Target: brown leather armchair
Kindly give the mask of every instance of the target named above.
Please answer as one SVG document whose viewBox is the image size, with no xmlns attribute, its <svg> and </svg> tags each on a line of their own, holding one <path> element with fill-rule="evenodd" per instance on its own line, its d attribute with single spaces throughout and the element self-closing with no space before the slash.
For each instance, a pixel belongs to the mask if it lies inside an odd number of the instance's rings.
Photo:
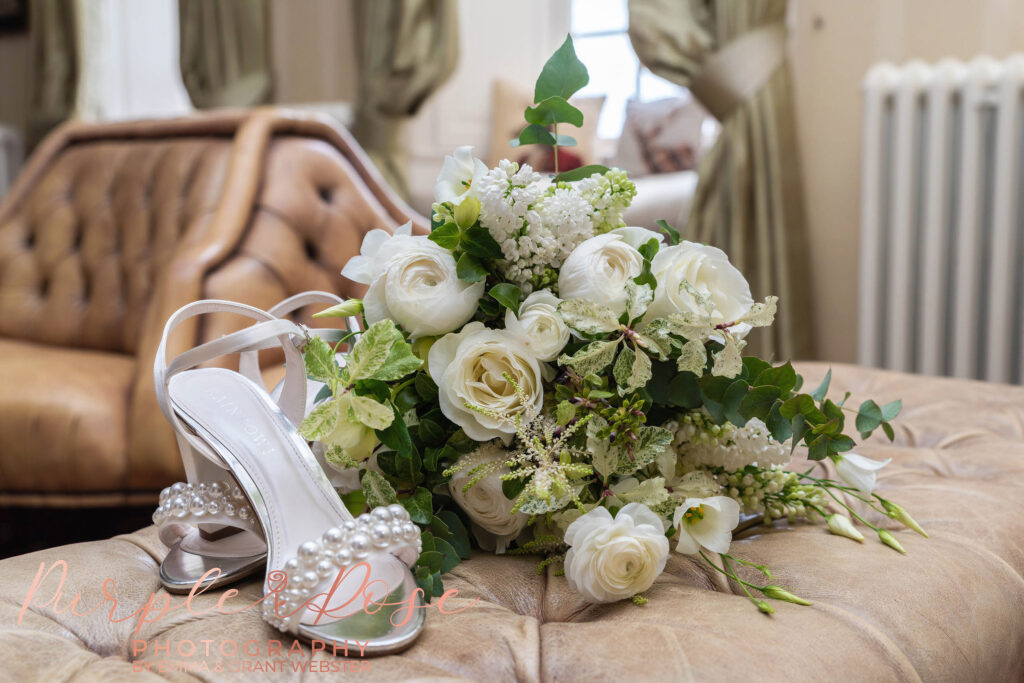
<svg viewBox="0 0 1024 683">
<path fill-rule="evenodd" d="M 67 124 L 44 141 L 0 207 L 0 506 L 80 507 L 150 503 L 159 489 L 183 476 L 174 440 L 154 398 L 152 364 L 164 321 L 180 306 L 198 298 L 225 298 L 265 308 L 293 293 L 313 289 L 358 296 L 358 287 L 338 273 L 368 230 L 379 227 L 391 229 L 411 219 L 422 230 L 426 222 L 390 191 L 348 132 L 316 116 L 269 109 L 211 114 L 171 120 L 92 125 Z M 247 324 L 226 316 L 188 327 L 174 337 L 171 355 Z"/>
</svg>

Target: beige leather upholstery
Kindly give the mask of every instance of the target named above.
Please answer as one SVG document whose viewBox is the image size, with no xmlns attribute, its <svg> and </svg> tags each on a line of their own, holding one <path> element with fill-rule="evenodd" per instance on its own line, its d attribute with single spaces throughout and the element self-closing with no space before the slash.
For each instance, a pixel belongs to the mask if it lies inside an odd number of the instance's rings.
<svg viewBox="0 0 1024 683">
<path fill-rule="evenodd" d="M 422 231 L 426 223 L 387 188 L 347 132 L 313 116 L 269 109 L 211 114 L 176 120 L 64 126 L 44 142 L 0 207 L 0 448 L 0 504 L 79 505 L 150 501 L 159 489 L 183 475 L 171 433 L 157 407 L 152 386 L 152 360 L 165 319 L 181 305 L 200 298 L 227 298 L 266 308 L 289 295 L 311 288 L 358 295 L 358 287 L 340 276 L 341 266 L 358 251 L 364 233 L 374 228 L 392 229 L 411 218 Z M 171 354 L 235 329 L 246 322 L 226 316 L 189 325 L 172 340 Z"/>
<path fill-rule="evenodd" d="M 702 564 L 675 554 L 649 593 L 650 604 L 586 605 L 550 570 L 538 577 L 535 559 L 477 555 L 446 577 L 446 587 L 461 592 L 447 607 L 466 611 L 445 616 L 431 609 L 422 638 L 406 654 L 372 660 L 358 680 L 398 681 L 408 679 L 514 681 L 620 680 L 765 681 L 1021 681 L 1024 673 L 1024 388 L 908 375 L 838 365 L 831 385 L 837 392 L 852 391 L 851 406 L 868 396 L 884 401 L 903 398 L 906 408 L 897 422 L 895 444 L 874 440 L 857 449 L 867 456 L 894 459 L 879 477 L 879 492 L 905 505 L 932 536 L 926 540 L 886 519 L 871 518 L 894 532 L 909 554 L 900 555 L 871 538 L 863 545 L 827 533 L 821 525 L 797 524 L 752 531 L 734 543 L 733 554 L 772 566 L 776 582 L 815 602 L 810 608 L 775 602 L 776 615 L 764 616 Z M 212 608 L 224 592 L 202 595 L 194 603 L 195 617 L 180 609 L 139 631 L 147 650 L 132 655 L 134 620 L 111 624 L 105 609 L 84 618 L 47 607 L 30 607 L 20 626 L 14 623 L 39 564 L 63 559 L 69 564 L 62 605 L 80 591 L 82 606 L 101 603 L 101 580 L 115 580 L 118 618 L 137 610 L 159 586 L 155 567 L 165 551 L 152 527 L 107 541 L 73 545 L 0 561 L 0 645 L 5 673 L 14 680 L 48 679 L 104 682 L 148 665 L 156 676 L 160 666 L 207 666 L 191 675 L 204 680 L 239 680 L 232 668 L 263 661 L 268 657 L 229 656 L 231 642 L 266 648 L 268 639 L 283 639 L 251 610 L 235 615 L 220 615 Z M 260 580 L 248 582 L 224 607 L 234 610 L 259 599 Z M 800 367 L 812 387 L 827 368 L 818 364 Z M 52 597 L 56 576 L 40 592 L 40 604 Z M 301 675 L 265 673 L 258 678 L 298 680 Z M 308 662 L 311 652 L 306 646 L 291 662 Z M 190 642 L 197 648 L 193 657 L 176 654 Z M 329 667 L 333 658 L 321 652 L 311 658 Z"/>
</svg>

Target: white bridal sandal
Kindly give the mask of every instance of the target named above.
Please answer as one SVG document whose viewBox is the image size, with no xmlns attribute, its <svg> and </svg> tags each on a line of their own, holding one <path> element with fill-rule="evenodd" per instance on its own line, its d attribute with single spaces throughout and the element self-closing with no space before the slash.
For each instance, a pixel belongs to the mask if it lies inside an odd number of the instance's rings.
<svg viewBox="0 0 1024 683">
<path fill-rule="evenodd" d="M 206 485 L 206 494 L 188 501 L 182 516 L 183 495 L 170 498 L 162 505 L 165 515 L 226 525 L 226 503 L 235 506 L 232 524 L 241 530 L 240 555 L 259 547 L 254 542 L 265 537 L 267 560 L 266 597 L 262 604 L 264 619 L 281 630 L 308 640 L 317 640 L 347 652 L 356 640 L 363 655 L 394 652 L 410 645 L 421 631 L 424 618 L 422 600 L 410 570 L 421 550 L 420 533 L 401 504 L 381 507 L 354 519 L 341 502 L 305 440 L 297 434 L 295 425 L 305 406 L 306 380 L 302 357 L 294 339 L 305 339 L 306 328 L 256 309 L 224 301 L 200 301 L 183 307 L 169 319 L 155 365 L 157 391 L 187 460 L 191 459 L 195 474 L 205 482 L 228 481 L 220 486 Z M 264 322 L 186 351 L 167 365 L 165 353 L 167 335 L 185 319 L 211 312 L 239 312 Z M 286 378 L 279 407 L 260 383 L 248 376 L 255 358 L 240 364 L 240 371 L 194 366 L 221 355 L 273 346 L 282 346 L 286 359 Z M 299 414 L 285 415 L 284 406 Z M 197 515 L 201 501 L 206 509 Z"/>
<path fill-rule="evenodd" d="M 262 531 L 254 522 L 253 512 L 241 491 L 220 468 L 194 453 L 193 446 L 178 433 L 178 441 L 187 479 L 162 490 L 152 521 L 159 527 L 161 540 L 171 549 L 160 565 L 160 579 L 165 588 L 171 593 L 187 593 L 214 567 L 220 572 L 203 580 L 203 586 L 217 588 L 243 579 L 260 569 L 267 558 Z M 278 345 L 273 330 L 265 328 L 261 334 L 243 330 L 204 346 L 206 352 L 191 355 L 193 366 L 230 353 L 239 352 L 239 372 L 261 385 L 258 350 Z M 231 303 L 228 311 L 264 322 L 284 317 L 298 309 L 313 304 L 335 305 L 342 302 L 341 298 L 328 292 L 309 291 L 285 299 L 267 311 Z M 309 411 L 321 384 L 308 379 L 305 399 L 302 403 L 300 387 L 293 387 L 286 393 L 283 380 L 271 394 L 285 414 L 298 425 Z M 173 325 L 167 325 L 154 366 L 158 400 L 165 415 L 169 415 L 166 387 L 168 377 L 164 350 Z M 330 341 L 338 341 L 347 330 L 315 329 L 306 331 Z M 347 323 L 349 329 L 358 329 L 358 319 L 350 318 Z M 319 448 L 318 459 L 323 467 L 325 462 Z M 191 316 L 179 318 L 179 323 Z"/>
</svg>

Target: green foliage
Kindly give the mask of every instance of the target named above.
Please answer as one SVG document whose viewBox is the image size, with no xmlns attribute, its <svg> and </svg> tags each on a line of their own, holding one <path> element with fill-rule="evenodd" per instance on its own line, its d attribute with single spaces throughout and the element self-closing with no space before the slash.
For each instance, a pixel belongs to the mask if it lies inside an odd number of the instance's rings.
<svg viewBox="0 0 1024 683">
<path fill-rule="evenodd" d="M 667 240 L 670 246 L 678 244 L 681 240 L 681 236 L 678 230 L 672 226 L 667 221 L 660 219 L 656 221 L 657 226 L 666 234 Z"/>
<path fill-rule="evenodd" d="M 566 100 L 589 83 L 589 77 L 586 67 L 577 57 L 571 36 L 567 35 L 566 39 L 544 65 L 535 85 L 534 101 L 539 103 L 551 97 L 560 97 Z"/>
<path fill-rule="evenodd" d="M 561 173 L 554 179 L 554 183 L 563 182 L 571 182 L 581 180 L 596 174 L 602 174 L 607 172 L 611 169 L 605 166 L 597 164 L 590 164 Z"/>
<path fill-rule="evenodd" d="M 519 306 L 522 295 L 522 290 L 514 284 L 508 283 L 500 283 L 489 289 L 488 294 L 498 302 L 502 306 L 514 312 L 518 311 Z"/>
</svg>

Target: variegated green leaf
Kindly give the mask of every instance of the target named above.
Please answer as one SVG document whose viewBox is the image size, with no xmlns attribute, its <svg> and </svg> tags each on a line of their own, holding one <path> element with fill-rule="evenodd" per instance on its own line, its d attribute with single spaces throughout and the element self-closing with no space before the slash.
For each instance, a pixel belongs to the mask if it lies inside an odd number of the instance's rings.
<svg viewBox="0 0 1024 683">
<path fill-rule="evenodd" d="M 358 396 L 352 395 L 350 399 L 350 411 L 352 419 L 366 426 L 376 430 L 382 430 L 390 426 L 394 418 L 394 413 L 391 408 L 367 396 Z"/>
<path fill-rule="evenodd" d="M 571 356 L 563 354 L 558 361 L 560 365 L 572 367 L 580 376 L 600 373 L 614 360 L 616 351 L 621 340 L 616 340 L 591 342 Z"/>
<path fill-rule="evenodd" d="M 677 366 L 680 371 L 687 371 L 699 376 L 703 375 L 707 360 L 706 350 L 703 341 L 692 340 L 684 344 L 681 350 L 680 355 L 677 361 Z"/>
<path fill-rule="evenodd" d="M 774 321 L 777 310 L 777 305 L 778 297 L 774 296 L 768 296 L 763 303 L 757 303 L 753 304 L 747 313 L 740 318 L 740 322 L 746 323 L 754 327 L 761 327 L 770 326 Z"/>
<path fill-rule="evenodd" d="M 710 318 L 702 318 L 690 313 L 675 313 L 666 318 L 668 329 L 674 334 L 689 340 L 706 341 L 714 332 L 714 326 Z"/>
<path fill-rule="evenodd" d="M 587 448 L 592 458 L 592 464 L 595 470 L 602 475 L 605 479 L 615 472 L 618 462 L 618 451 L 612 452 L 607 438 L 598 438 L 597 433 L 608 426 L 607 420 L 596 415 L 587 423 Z"/>
<path fill-rule="evenodd" d="M 740 374 L 742 370 L 742 360 L 739 346 L 735 339 L 731 336 L 726 336 L 724 348 L 715 354 L 712 370 L 713 375 L 728 377 L 734 377 Z"/>
<path fill-rule="evenodd" d="M 654 477 L 641 482 L 631 477 L 621 481 L 611 488 L 617 497 L 627 503 L 633 502 L 641 503 L 650 507 L 657 506 L 668 499 L 669 493 L 665 486 L 665 479 L 661 477 Z"/>
<path fill-rule="evenodd" d="M 627 317 L 629 321 L 635 320 L 644 314 L 654 297 L 654 293 L 651 287 L 647 284 L 639 285 L 632 280 L 626 281 L 626 293 L 627 295 L 626 308 Z"/>
<path fill-rule="evenodd" d="M 666 360 L 672 351 L 672 340 L 667 334 L 661 333 L 651 333 L 646 329 L 642 332 L 634 332 L 636 342 L 650 353 L 658 357 L 659 360 Z"/>
<path fill-rule="evenodd" d="M 620 395 L 628 394 L 646 385 L 652 375 L 652 365 L 649 357 L 642 351 L 637 352 L 627 346 L 619 355 L 613 368 L 613 375 L 616 381 Z"/>
<path fill-rule="evenodd" d="M 568 326 L 584 334 L 593 335 L 607 334 L 616 331 L 619 327 L 618 317 L 613 311 L 602 305 L 582 299 L 571 299 L 560 303 L 557 310 Z"/>
<path fill-rule="evenodd" d="M 381 367 L 373 373 L 372 378 L 384 381 L 395 381 L 403 378 L 422 367 L 424 361 L 413 354 L 411 346 L 401 339 L 394 343 L 388 356 Z"/>
<path fill-rule="evenodd" d="M 344 449 L 338 445 L 332 445 L 325 451 L 325 458 L 330 464 L 339 469 L 358 468 L 360 464 L 350 456 L 346 454 Z"/>
<path fill-rule="evenodd" d="M 654 461 L 672 442 L 674 438 L 672 432 L 660 427 L 648 426 L 642 426 L 634 430 L 638 440 L 628 448 L 620 448 L 620 455 L 616 471 L 620 474 L 630 474 Z"/>
<path fill-rule="evenodd" d="M 332 433 L 336 427 L 339 417 L 339 409 L 336 398 L 320 404 L 309 413 L 298 428 L 298 434 L 309 441 L 320 441 Z"/>
<path fill-rule="evenodd" d="M 372 509 L 381 506 L 393 504 L 398 502 L 396 491 L 383 475 L 373 470 L 368 469 L 363 474 L 361 482 L 367 505 Z"/>
<path fill-rule="evenodd" d="M 372 325 L 360 336 L 348 358 L 347 369 L 350 377 L 349 381 L 353 382 L 363 379 L 371 378 L 383 365 L 389 356 L 392 346 L 403 338 L 391 319 L 386 319 L 377 322 Z"/>
<path fill-rule="evenodd" d="M 335 358 L 335 352 L 329 344 L 319 337 L 314 336 L 308 342 L 303 350 L 305 367 L 307 376 L 318 381 L 329 384 L 334 379 L 339 377 L 340 371 Z"/>
</svg>

